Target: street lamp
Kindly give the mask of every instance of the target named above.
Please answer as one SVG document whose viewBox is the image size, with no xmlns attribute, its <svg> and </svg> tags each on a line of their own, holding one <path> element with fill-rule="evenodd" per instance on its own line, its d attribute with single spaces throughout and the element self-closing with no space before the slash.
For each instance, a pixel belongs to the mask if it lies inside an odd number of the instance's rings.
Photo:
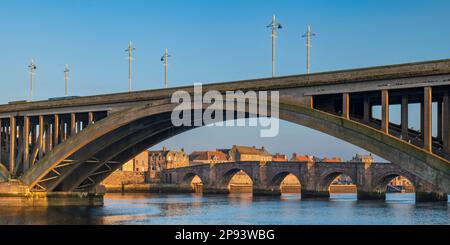
<svg viewBox="0 0 450 245">
<path fill-rule="evenodd" d="M 68 96 L 68 82 L 69 76 L 68 78 L 69 69 L 67 64 L 66 64 L 64 72 L 65 74 L 65 96 Z"/>
<path fill-rule="evenodd" d="M 29 65 L 28 64 L 30 79 L 30 96 L 29 100 L 31 101 L 32 100 L 33 92 L 33 83 L 35 72 L 37 68 L 32 58 Z"/>
<path fill-rule="evenodd" d="M 307 39 L 307 43 L 306 45 L 307 49 L 307 74 L 311 73 L 310 72 L 310 55 L 311 41 L 311 37 L 317 35 L 314 33 L 312 33 L 310 24 L 309 26 L 308 24 L 307 31 L 304 35 L 301 36 L 304 38 L 306 37 Z"/>
<path fill-rule="evenodd" d="M 168 86 L 168 58 L 172 56 L 168 54 L 168 50 L 166 47 L 164 55 L 161 58 L 161 62 L 163 62 L 165 68 L 165 72 L 164 87 L 167 88 Z"/>
<path fill-rule="evenodd" d="M 132 43 L 130 40 L 128 47 L 128 48 L 124 51 L 128 53 L 129 67 L 129 92 L 131 92 L 132 72 L 132 62 L 133 58 L 132 55 L 135 48 L 132 44 Z"/>
<path fill-rule="evenodd" d="M 272 77 L 275 77 L 275 58 L 276 38 L 276 30 L 278 29 L 282 29 L 282 27 L 281 23 L 278 23 L 277 24 L 275 15 L 273 15 L 272 21 L 268 26 L 267 24 L 267 28 L 271 28 L 272 30 Z"/>
</svg>

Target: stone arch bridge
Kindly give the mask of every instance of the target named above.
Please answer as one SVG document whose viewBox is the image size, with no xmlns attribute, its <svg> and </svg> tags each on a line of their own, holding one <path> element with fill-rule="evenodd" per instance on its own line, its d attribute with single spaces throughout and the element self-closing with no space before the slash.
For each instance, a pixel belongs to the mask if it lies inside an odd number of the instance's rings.
<svg viewBox="0 0 450 245">
<path fill-rule="evenodd" d="M 298 179 L 301 185 L 301 192 L 302 198 L 325 198 L 329 197 L 329 187 L 334 179 L 342 174 L 349 176 L 353 181 L 357 188 L 357 195 L 359 200 L 372 200 L 385 199 L 386 188 L 390 181 L 399 176 L 406 177 L 414 185 L 416 192 L 416 200 L 421 201 L 441 199 L 446 201 L 446 195 L 441 197 L 435 197 L 437 188 L 421 178 L 402 169 L 394 164 L 381 162 L 368 163 L 356 162 L 318 162 L 314 163 L 308 162 L 228 162 L 230 163 L 205 164 L 164 170 L 161 177 L 164 184 L 175 184 L 181 187 L 189 188 L 195 176 L 201 179 L 203 186 L 203 192 L 210 193 L 228 193 L 228 186 L 232 178 L 237 172 L 242 171 L 246 173 L 253 181 L 253 194 L 265 194 L 274 195 L 281 194 L 281 184 L 287 175 L 292 174 Z"/>
<path fill-rule="evenodd" d="M 413 174 L 435 188 L 429 193 L 437 198 L 446 197 L 450 190 L 450 99 L 450 60 L 433 61 L 292 76 L 210 84 L 203 86 L 203 92 L 214 91 L 224 94 L 228 91 L 279 91 L 279 118 L 325 133 L 365 149 L 391 162 L 403 170 Z M 171 96 L 177 91 L 182 90 L 194 94 L 194 87 L 185 87 L 81 97 L 52 98 L 48 100 L 31 102 L 21 101 L 0 105 L 0 194 L 18 193 L 30 196 L 40 193 L 95 193 L 100 182 L 123 164 L 144 150 L 164 140 L 196 127 L 192 126 L 174 126 L 170 120 L 172 112 L 178 105 L 171 103 Z M 408 123 L 410 104 L 420 104 L 420 129 L 413 129 Z M 402 106 L 400 124 L 394 122 L 389 117 L 390 104 Z M 381 117 L 376 118 L 373 112 L 375 107 L 381 107 Z M 246 112 L 246 116 L 266 115 L 259 110 L 255 115 Z M 209 103 L 202 101 L 201 108 L 206 108 Z M 433 116 L 433 105 L 438 113 Z M 438 131 L 433 134 L 433 125 Z M 238 106 L 233 111 L 238 112 Z"/>
</svg>

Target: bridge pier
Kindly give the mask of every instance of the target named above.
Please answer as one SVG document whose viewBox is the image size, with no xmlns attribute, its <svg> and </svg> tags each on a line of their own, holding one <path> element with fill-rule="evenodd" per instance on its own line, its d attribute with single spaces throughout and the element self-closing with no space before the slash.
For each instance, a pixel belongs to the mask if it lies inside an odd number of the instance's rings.
<svg viewBox="0 0 450 245">
<path fill-rule="evenodd" d="M 0 183 L 0 206 L 35 207 L 60 206 L 103 206 L 103 197 L 105 193 L 105 189 L 104 186 L 99 186 L 88 192 L 30 192 L 28 187 L 16 180 L 11 180 L 9 181 Z"/>
<path fill-rule="evenodd" d="M 253 195 L 264 196 L 264 195 L 269 196 L 280 196 L 282 194 L 280 189 L 272 188 L 253 188 Z"/>
<path fill-rule="evenodd" d="M 229 190 L 227 188 L 223 189 L 225 188 L 216 188 L 204 187 L 203 190 L 203 194 L 229 194 Z"/>
<path fill-rule="evenodd" d="M 443 118 L 442 123 L 443 123 L 442 127 L 443 135 L 442 134 L 443 144 L 444 150 L 448 153 L 450 153 L 450 124 L 449 126 L 450 120 L 450 98 L 448 90 L 444 95 L 442 104 L 443 114 L 442 113 Z"/>
<path fill-rule="evenodd" d="M 386 192 L 373 191 L 369 191 L 357 190 L 357 199 L 360 200 L 385 200 L 386 198 Z"/>
<path fill-rule="evenodd" d="M 301 192 L 301 199 L 327 199 L 330 197 L 330 193 L 329 190 L 324 191 L 322 190 L 308 190 L 302 189 Z"/>
<path fill-rule="evenodd" d="M 423 124 L 424 131 L 422 131 L 424 140 L 424 149 L 429 152 L 432 152 L 432 88 L 430 87 L 425 87 L 424 90 L 424 107 L 423 117 L 424 126 Z"/>
<path fill-rule="evenodd" d="M 448 195 L 447 193 L 437 192 L 424 192 L 416 191 L 415 198 L 417 203 L 418 202 L 447 202 L 448 200 Z"/>
<path fill-rule="evenodd" d="M 404 140 L 408 140 L 409 136 L 408 114 L 409 110 L 408 105 L 409 104 L 407 95 L 403 95 L 401 98 L 401 135 Z"/>
</svg>

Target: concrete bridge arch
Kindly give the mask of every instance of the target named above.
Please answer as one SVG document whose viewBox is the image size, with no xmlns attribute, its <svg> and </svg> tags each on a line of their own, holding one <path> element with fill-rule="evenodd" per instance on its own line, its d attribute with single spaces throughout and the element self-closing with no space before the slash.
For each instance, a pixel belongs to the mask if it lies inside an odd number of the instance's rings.
<svg viewBox="0 0 450 245">
<path fill-rule="evenodd" d="M 70 176 L 84 174 L 76 171 L 81 166 L 76 166 L 65 174 L 59 175 L 53 174 L 56 167 L 66 159 L 74 155 L 94 156 L 102 150 L 116 149 L 121 157 L 116 165 L 119 166 L 139 153 L 138 149 L 144 150 L 150 146 L 158 143 L 164 139 L 196 127 L 174 127 L 169 120 L 163 120 L 177 106 L 166 102 L 156 105 L 148 104 L 114 113 L 90 126 L 65 142 L 55 147 L 52 152 L 46 155 L 35 165 L 23 174 L 20 179 L 31 188 L 43 184 L 42 180 L 57 180 L 47 191 L 58 189 L 66 191 L 74 190 L 73 185 L 68 188 L 60 187 L 64 180 Z M 450 184 L 448 161 L 440 157 L 429 153 L 422 149 L 391 136 L 384 134 L 380 131 L 360 123 L 310 108 L 304 105 L 296 105 L 289 103 L 289 100 L 282 97 L 280 105 L 280 119 L 285 120 L 317 130 L 346 141 L 363 148 L 397 164 L 406 170 L 412 172 L 436 187 L 441 192 L 448 192 Z M 113 141 L 109 136 L 120 133 L 124 135 L 118 140 Z M 98 184 L 102 179 L 98 178 L 91 186 Z M 83 183 L 92 176 L 85 176 Z M 116 148 L 122 143 L 122 148 Z M 138 144 L 134 143 L 136 137 Z M 81 159 L 80 164 L 86 159 Z M 108 175 L 98 175 L 104 177 Z"/>
</svg>

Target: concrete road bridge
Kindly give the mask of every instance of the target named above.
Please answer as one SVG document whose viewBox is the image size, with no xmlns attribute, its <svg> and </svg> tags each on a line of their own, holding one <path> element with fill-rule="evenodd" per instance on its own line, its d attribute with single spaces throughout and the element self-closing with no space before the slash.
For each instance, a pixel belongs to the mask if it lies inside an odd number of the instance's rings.
<svg viewBox="0 0 450 245">
<path fill-rule="evenodd" d="M 209 84 L 203 86 L 203 93 L 214 90 L 224 93 L 228 91 L 279 91 L 279 118 L 322 132 L 353 144 L 384 158 L 401 169 L 416 176 L 433 189 L 423 190 L 441 200 L 450 191 L 450 137 L 449 122 L 450 60 L 433 61 L 301 75 Z M 102 95 L 57 99 L 0 105 L 1 138 L 0 143 L 0 194 L 24 193 L 28 196 L 61 193 L 95 193 L 98 184 L 127 161 L 144 150 L 164 140 L 199 126 L 174 126 L 169 117 L 178 104 L 171 103 L 171 95 L 181 89 L 193 94 L 194 86 L 183 87 Z M 420 129 L 412 129 L 408 123 L 410 104 L 420 104 Z M 396 124 L 391 121 L 389 110 L 392 105 L 401 105 L 401 124 Z M 381 118 L 374 118 L 373 112 L 375 107 L 381 108 Z M 437 104 L 437 113 L 433 114 L 433 104 Z M 208 107 L 208 103 L 201 103 L 202 108 Z M 438 133 L 433 134 L 433 124 Z"/>
<path fill-rule="evenodd" d="M 234 175 L 242 171 L 247 174 L 252 181 L 254 194 L 281 195 L 282 181 L 289 175 L 294 175 L 300 183 L 302 198 L 328 198 L 330 195 L 329 188 L 332 183 L 338 176 L 343 175 L 350 177 L 357 188 L 357 198 L 360 200 L 384 200 L 388 184 L 396 177 L 402 176 L 411 181 L 415 188 L 416 196 L 416 201 L 445 200 L 447 195 L 440 197 L 436 196 L 438 193 L 432 191 L 438 191 L 435 186 L 431 185 L 420 177 L 402 169 L 394 164 L 382 162 L 362 163 L 364 162 L 289 162 L 236 162 L 218 163 L 213 165 L 207 164 L 189 166 L 164 170 L 161 176 L 163 183 L 170 184 L 174 184 L 185 189 L 192 189 L 193 181 L 196 176 L 201 179 L 203 193 L 229 193 L 229 186 Z"/>
</svg>

